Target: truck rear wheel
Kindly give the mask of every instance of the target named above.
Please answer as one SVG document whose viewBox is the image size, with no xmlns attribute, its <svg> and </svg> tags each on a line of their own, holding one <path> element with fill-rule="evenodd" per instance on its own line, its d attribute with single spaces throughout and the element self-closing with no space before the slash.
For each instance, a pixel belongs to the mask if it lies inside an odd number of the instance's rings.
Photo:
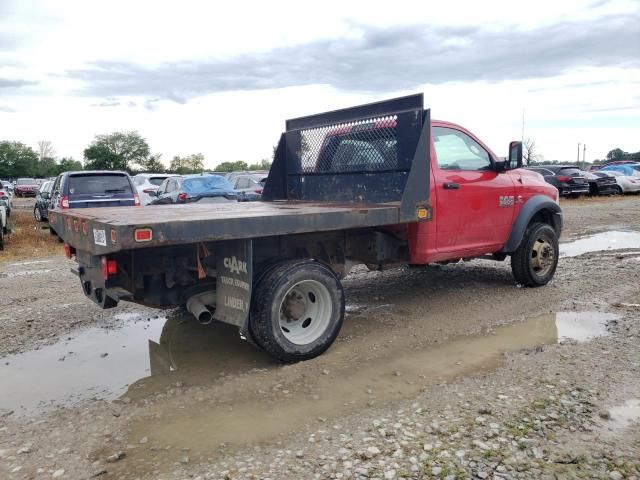
<svg viewBox="0 0 640 480">
<path fill-rule="evenodd" d="M 528 227 L 518 248 L 511 256 L 511 265 L 513 274 L 517 282 L 528 287 L 536 287 L 546 285 L 552 278 L 557 267 L 559 252 L 558 238 L 555 231 L 550 225 L 542 223 L 534 223 Z"/>
<path fill-rule="evenodd" d="M 342 287 L 336 275 L 326 266 L 316 261 L 302 261 L 296 260 L 279 263 L 264 274 L 255 289 L 250 316 L 250 328 L 255 341 L 272 356 L 284 362 L 293 362 L 311 359 L 321 354 L 328 349 L 337 336 L 341 328 L 344 316 L 344 295 Z"/>
</svg>

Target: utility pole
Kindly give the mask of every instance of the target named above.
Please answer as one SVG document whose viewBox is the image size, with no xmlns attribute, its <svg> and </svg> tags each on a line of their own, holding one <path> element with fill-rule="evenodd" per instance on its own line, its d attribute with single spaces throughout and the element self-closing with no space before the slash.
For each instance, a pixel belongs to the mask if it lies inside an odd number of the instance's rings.
<svg viewBox="0 0 640 480">
<path fill-rule="evenodd" d="M 582 159 L 583 165 L 583 169 L 587 168 L 586 167 L 586 162 L 585 158 L 586 154 L 586 144 L 583 144 L 583 155 Z"/>
<path fill-rule="evenodd" d="M 579 167 L 580 159 L 580 148 L 581 144 L 579 141 L 577 148 L 577 161 L 576 163 Z"/>
<path fill-rule="evenodd" d="M 523 109 L 522 114 L 522 123 L 521 138 L 521 142 L 524 143 L 524 137 L 525 119 L 525 109 Z"/>
</svg>

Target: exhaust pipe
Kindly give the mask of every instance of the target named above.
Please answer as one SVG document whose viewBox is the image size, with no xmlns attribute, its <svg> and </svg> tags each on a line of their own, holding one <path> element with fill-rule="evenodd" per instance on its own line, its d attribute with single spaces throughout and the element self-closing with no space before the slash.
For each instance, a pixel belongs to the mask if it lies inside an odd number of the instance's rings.
<svg viewBox="0 0 640 480">
<path fill-rule="evenodd" d="M 186 305 L 187 310 L 197 319 L 199 323 L 205 325 L 210 324 L 213 320 L 212 312 L 206 306 L 215 304 L 215 293 L 209 292 L 204 293 L 198 294 L 191 297 L 187 300 Z"/>
</svg>

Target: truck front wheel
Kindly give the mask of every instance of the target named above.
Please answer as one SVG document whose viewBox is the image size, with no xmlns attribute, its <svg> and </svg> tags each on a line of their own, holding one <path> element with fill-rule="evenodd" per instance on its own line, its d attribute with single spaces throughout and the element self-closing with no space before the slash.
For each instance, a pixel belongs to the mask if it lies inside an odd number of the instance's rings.
<svg viewBox="0 0 640 480">
<path fill-rule="evenodd" d="M 550 225 L 542 223 L 534 223 L 528 227 L 521 242 L 516 251 L 512 254 L 511 261 L 512 272 L 517 282 L 528 287 L 536 287 L 546 285 L 552 278 L 557 267 L 559 252 L 558 239 L 555 231 Z"/>
<path fill-rule="evenodd" d="M 293 362 L 311 359 L 321 354 L 328 349 L 337 336 L 341 328 L 344 316 L 344 295 L 342 287 L 336 275 L 326 266 L 316 261 L 287 261 L 274 266 L 263 276 L 254 290 L 250 318 L 250 328 L 255 341 L 272 356 L 284 362 Z"/>
</svg>

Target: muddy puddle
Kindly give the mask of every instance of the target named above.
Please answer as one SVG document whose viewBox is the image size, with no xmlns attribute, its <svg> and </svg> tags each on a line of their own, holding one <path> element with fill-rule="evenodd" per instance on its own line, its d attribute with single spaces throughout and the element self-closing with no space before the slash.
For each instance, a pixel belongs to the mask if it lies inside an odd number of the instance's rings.
<svg viewBox="0 0 640 480">
<path fill-rule="evenodd" d="M 562 312 L 555 314 L 547 314 L 495 329 L 491 334 L 462 337 L 419 350 L 411 351 L 400 357 L 381 358 L 358 365 L 348 370 L 324 375 L 306 376 L 304 388 L 273 392 L 268 381 L 262 383 L 256 378 L 248 385 L 245 400 L 227 404 L 220 401 L 214 405 L 200 404 L 195 408 L 178 409 L 168 406 L 153 419 L 141 421 L 133 425 L 129 441 L 133 445 L 146 436 L 149 444 L 126 456 L 138 465 L 177 460 L 175 456 L 188 449 L 193 458 L 205 458 L 218 451 L 221 445 L 228 446 L 254 444 L 270 441 L 309 425 L 320 425 L 318 419 L 329 419 L 355 411 L 364 411 L 371 406 L 414 396 L 428 386 L 496 368 L 502 364 L 506 352 L 526 350 L 567 340 L 584 341 L 606 333 L 606 323 L 619 317 L 615 315 L 592 312 Z M 262 396 L 254 394 L 260 386 L 266 390 Z M 334 423 L 329 420 L 324 429 L 331 430 Z"/>
<path fill-rule="evenodd" d="M 603 433 L 608 434 L 614 434 L 627 428 L 633 424 L 633 423 L 640 422 L 640 399 L 629 399 L 624 403 L 609 409 L 609 413 L 610 417 L 603 426 Z"/>
<path fill-rule="evenodd" d="M 203 326 L 191 321 L 186 314 L 176 312 L 167 317 L 145 318 L 135 313 L 122 313 L 114 316 L 123 326 L 116 328 L 92 328 L 50 346 L 2 358 L 0 362 L 0 411 L 13 411 L 17 415 L 30 415 L 61 407 L 72 406 L 87 400 L 111 400 L 128 395 L 135 398 L 166 390 L 166 386 L 180 382 L 190 385 L 212 385 L 224 375 L 244 373 L 256 368 L 278 368 L 277 364 L 258 349 L 239 339 L 236 327 L 220 324 Z M 544 315 L 497 329 L 490 335 L 464 337 L 380 362 L 361 366 L 345 376 L 324 377 L 313 383 L 316 415 L 330 415 L 344 406 L 345 400 L 350 405 L 390 399 L 416 392 L 428 380 L 441 380 L 496 366 L 506 352 L 569 340 L 584 341 L 607 334 L 606 323 L 618 316 L 599 312 L 561 312 Z M 246 411 L 261 407 L 247 404 L 232 413 L 210 412 L 193 419 L 194 425 L 203 421 L 215 425 L 215 434 L 206 433 L 210 443 L 251 441 L 245 436 L 250 430 L 261 438 L 270 436 L 308 418 L 307 399 L 286 408 L 271 408 L 258 418 L 245 416 Z M 166 425 L 166 432 L 157 435 L 180 435 L 181 430 L 189 438 L 191 430 Z M 260 428 L 244 429 L 244 422 L 257 423 Z"/>
<path fill-rule="evenodd" d="M 633 249 L 640 248 L 640 232 L 629 230 L 621 230 L 617 231 L 609 231 L 596 234 L 570 242 L 560 243 L 560 257 L 572 257 L 591 252 L 610 250 L 629 249 Z"/>
<path fill-rule="evenodd" d="M 191 383 L 209 383 L 222 372 L 232 373 L 270 364 L 264 354 L 245 342 L 240 342 L 236 328 L 224 325 L 202 326 L 187 319 L 185 314 L 174 314 L 168 317 L 150 318 L 133 313 L 121 313 L 113 317 L 123 325 L 118 328 L 91 328 L 61 342 L 23 353 L 0 358 L 0 411 L 14 411 L 15 415 L 30 415 L 61 407 L 68 407 L 90 399 L 113 400 L 125 394 L 133 383 L 146 379 L 153 379 L 148 388 L 160 389 L 171 383 L 187 380 Z"/>
<path fill-rule="evenodd" d="M 44 273 L 48 273 L 54 271 L 51 269 L 38 269 L 36 270 L 25 270 L 21 271 L 4 273 L 0 272 L 0 278 L 11 278 L 27 276 L 43 274 Z"/>
</svg>

